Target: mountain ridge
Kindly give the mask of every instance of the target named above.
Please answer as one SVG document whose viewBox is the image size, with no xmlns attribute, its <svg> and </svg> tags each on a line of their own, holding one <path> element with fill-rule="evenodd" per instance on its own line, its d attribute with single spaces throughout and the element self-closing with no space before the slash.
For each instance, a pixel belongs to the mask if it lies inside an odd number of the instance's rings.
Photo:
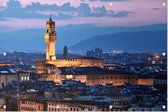
<svg viewBox="0 0 168 112">
<path fill-rule="evenodd" d="M 125 32 L 142 31 L 146 30 L 148 31 L 152 31 L 163 30 L 167 28 L 166 25 L 167 24 L 157 24 L 144 26 L 132 27 L 98 27 L 94 25 L 90 24 L 85 24 L 81 25 L 70 25 L 63 27 L 56 27 L 57 37 L 57 41 L 56 46 L 57 50 L 63 50 L 63 47 L 66 46 L 72 46 L 80 42 L 81 41 L 97 35 L 102 35 L 120 32 Z M 46 29 L 23 29 L 25 30 L 21 30 L 13 32 L 0 33 L 0 39 L 1 43 L 0 45 L 0 49 L 5 50 L 11 50 L 15 51 L 26 50 L 30 50 L 41 51 L 45 50 L 44 34 L 45 30 Z M 38 46 L 37 48 L 37 44 L 38 42 Z"/>
<path fill-rule="evenodd" d="M 166 30 L 162 30 L 158 31 L 149 31 L 131 32 L 125 32 L 112 34 L 93 36 L 95 37 L 91 37 L 88 39 L 86 39 L 70 47 L 71 50 L 74 51 L 78 51 L 82 50 L 85 51 L 91 49 L 95 47 L 99 47 L 103 49 L 104 51 L 108 51 L 117 50 L 129 52 L 127 51 L 133 51 L 133 52 L 137 51 L 144 52 L 142 51 L 151 52 L 152 50 L 155 51 L 166 51 L 167 46 L 166 48 L 167 39 Z"/>
</svg>

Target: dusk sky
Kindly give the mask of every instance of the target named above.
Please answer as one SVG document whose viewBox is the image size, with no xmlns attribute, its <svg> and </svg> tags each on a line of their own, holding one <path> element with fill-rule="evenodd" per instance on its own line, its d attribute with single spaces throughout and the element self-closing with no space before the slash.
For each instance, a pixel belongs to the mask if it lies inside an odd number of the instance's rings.
<svg viewBox="0 0 168 112">
<path fill-rule="evenodd" d="M 167 0 L 0 0 L 0 27 L 6 29 L 15 30 L 29 28 L 43 28 L 45 24 L 46 19 L 48 18 L 51 13 L 56 21 L 57 26 L 65 26 L 69 24 L 92 24 L 98 26 L 137 26 L 155 24 L 162 23 L 166 23 L 166 14 Z"/>
<path fill-rule="evenodd" d="M 45 49 L 45 44 L 43 38 L 45 30 L 45 25 L 51 14 L 52 15 L 52 19 L 56 22 L 57 42 L 56 48 L 61 51 L 66 44 L 69 48 L 74 45 L 89 38 L 99 35 L 113 34 L 119 32 L 121 33 L 129 31 L 129 32 L 144 31 L 159 31 L 164 30 L 166 35 L 167 15 L 167 0 L 0 0 L 0 39 L 1 43 L 0 46 L 0 50 L 32 50 L 41 51 Z M 164 39 L 167 38 L 162 36 L 161 43 L 153 40 L 153 44 L 152 44 L 143 49 L 147 50 L 158 49 L 165 49 L 166 44 Z M 96 46 L 103 48 L 105 46 L 98 46 L 101 44 L 95 43 L 96 44 L 91 46 L 87 48 L 90 49 Z M 109 48 L 111 50 L 118 49 L 114 45 Z M 157 38 L 161 39 L 160 32 L 158 32 L 158 36 Z M 159 45 L 155 47 L 148 47 L 155 44 Z M 128 40 L 128 45 L 134 43 Z M 39 47 L 36 47 L 38 42 Z M 120 47 L 121 42 L 117 47 Z M 147 41 L 146 41 L 146 43 L 152 43 Z M 116 42 L 120 42 L 118 39 Z"/>
</svg>

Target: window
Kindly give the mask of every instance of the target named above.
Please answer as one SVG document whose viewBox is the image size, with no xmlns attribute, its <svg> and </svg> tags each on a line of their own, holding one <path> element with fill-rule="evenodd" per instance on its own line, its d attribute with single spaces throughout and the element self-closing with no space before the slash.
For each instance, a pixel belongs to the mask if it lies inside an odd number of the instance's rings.
<svg viewBox="0 0 168 112">
<path fill-rule="evenodd" d="M 26 81 L 26 77 L 24 77 L 25 82 Z"/>
<path fill-rule="evenodd" d="M 21 81 L 25 80 L 24 79 L 23 75 L 21 78 Z"/>
<path fill-rule="evenodd" d="M 4 87 L 4 83 L 2 83 L 2 87 Z"/>
<path fill-rule="evenodd" d="M 119 100 L 118 105 L 121 105 L 121 101 L 120 102 Z"/>
<path fill-rule="evenodd" d="M 72 79 L 74 77 L 71 75 L 66 75 L 67 80 L 68 79 Z"/>
<path fill-rule="evenodd" d="M 29 75 L 27 78 L 27 81 L 29 81 Z"/>
</svg>

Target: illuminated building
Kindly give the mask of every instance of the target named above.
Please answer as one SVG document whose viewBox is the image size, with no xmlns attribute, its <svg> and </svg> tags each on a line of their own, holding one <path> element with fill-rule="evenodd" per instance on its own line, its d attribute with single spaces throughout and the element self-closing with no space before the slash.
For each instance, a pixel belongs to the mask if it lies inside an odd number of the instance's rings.
<svg viewBox="0 0 168 112">
<path fill-rule="evenodd" d="M 89 101 L 91 102 L 85 101 L 46 101 L 41 99 L 37 100 L 24 99 L 20 99 L 19 104 L 19 111 L 108 111 L 109 109 L 109 105 L 107 103 L 103 102 L 97 102 Z"/>
<path fill-rule="evenodd" d="M 141 85 L 154 85 L 154 78 L 150 77 L 151 78 L 139 78 L 138 80 L 138 84 Z"/>
<path fill-rule="evenodd" d="M 55 48 L 56 41 L 57 37 L 56 39 L 55 23 L 56 22 L 52 21 L 51 16 L 49 20 L 49 21 L 46 22 L 46 31 L 44 35 L 44 39 L 46 44 L 46 57 L 45 61 L 44 59 L 37 59 L 36 62 L 36 73 L 41 74 L 46 72 L 46 65 L 49 64 L 55 65 L 57 67 L 91 67 L 95 66 L 103 68 L 104 64 L 104 60 L 103 59 L 95 58 L 86 58 L 70 59 L 56 59 Z"/>
<path fill-rule="evenodd" d="M 55 50 L 56 38 L 55 23 L 50 17 L 49 21 L 46 22 L 46 31 L 44 35 L 44 37 L 46 45 L 46 59 L 37 59 L 36 62 L 36 73 L 41 74 L 42 76 L 41 80 L 53 81 L 56 83 L 60 84 L 62 81 L 62 80 L 66 80 L 68 79 L 73 80 L 80 81 L 87 84 L 87 85 L 106 84 L 112 84 L 115 86 L 123 85 L 127 83 L 133 84 L 137 84 L 138 79 L 136 74 L 124 73 L 116 73 L 111 70 L 108 70 L 104 69 L 104 60 L 99 58 L 87 58 L 63 59 L 56 59 Z M 77 74 L 68 73 L 70 74 L 64 72 L 65 69 L 73 69 L 74 67 L 76 71 L 73 71 Z M 84 72 L 88 71 L 87 72 L 87 73 Z"/>
<path fill-rule="evenodd" d="M 29 81 L 30 79 L 30 73 L 24 72 L 18 72 L 18 79 L 21 81 Z"/>
<path fill-rule="evenodd" d="M 118 86 L 128 84 L 138 84 L 138 76 L 137 74 L 122 72 L 117 72 L 110 70 L 104 69 L 97 67 L 61 67 L 59 68 L 62 72 L 60 73 L 60 77 L 61 76 L 65 78 L 64 80 L 74 80 L 79 81 L 83 83 L 85 83 L 92 86 L 98 84 L 104 85 L 107 84 L 112 84 L 114 86 Z M 60 80 L 62 80 L 61 78 Z"/>
<path fill-rule="evenodd" d="M 108 103 L 103 102 L 99 102 L 89 101 L 91 102 L 85 101 L 59 101 L 61 102 L 55 101 L 50 101 L 48 102 L 47 103 L 47 111 L 107 111 L 109 110 L 109 106 Z"/>
<path fill-rule="evenodd" d="M 18 110 L 21 111 L 47 111 L 47 106 L 45 102 L 40 100 L 33 100 L 27 99 L 23 100 L 25 99 L 20 99 L 19 102 L 19 106 Z"/>
<path fill-rule="evenodd" d="M 46 44 L 46 58 L 47 62 L 49 60 L 53 61 L 51 60 L 56 60 L 55 51 L 56 37 L 55 27 L 55 23 L 56 22 L 52 21 L 51 16 L 49 20 L 49 21 L 46 22 L 46 31 L 44 35 L 44 37 Z"/>
<path fill-rule="evenodd" d="M 166 85 L 167 83 L 167 78 L 166 80 L 167 76 L 166 72 L 161 72 L 159 73 L 154 73 L 149 75 L 143 76 L 139 76 L 138 83 L 140 85 Z"/>
<path fill-rule="evenodd" d="M 127 98 L 118 98 L 114 97 L 116 98 L 111 98 L 111 103 L 107 102 L 101 102 L 90 100 L 92 101 L 84 100 L 71 100 L 67 101 L 63 100 L 63 101 L 46 100 L 40 99 L 36 100 L 30 99 L 20 99 L 19 104 L 19 111 L 110 111 L 108 110 L 117 111 L 127 111 L 127 109 L 131 107 L 131 99 Z M 110 106 L 111 104 L 112 108 Z"/>
</svg>

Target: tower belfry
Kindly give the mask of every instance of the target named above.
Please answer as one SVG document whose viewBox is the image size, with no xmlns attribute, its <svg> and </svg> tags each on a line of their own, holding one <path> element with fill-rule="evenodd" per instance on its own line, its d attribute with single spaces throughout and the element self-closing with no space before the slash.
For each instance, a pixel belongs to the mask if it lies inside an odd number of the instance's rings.
<svg viewBox="0 0 168 112">
<path fill-rule="evenodd" d="M 49 61 L 53 60 L 56 60 L 55 50 L 56 38 L 55 25 L 55 21 L 52 21 L 51 14 L 50 17 L 49 21 L 46 22 L 46 31 L 44 35 L 44 37 L 46 45 L 46 60 L 51 60 Z"/>
</svg>

